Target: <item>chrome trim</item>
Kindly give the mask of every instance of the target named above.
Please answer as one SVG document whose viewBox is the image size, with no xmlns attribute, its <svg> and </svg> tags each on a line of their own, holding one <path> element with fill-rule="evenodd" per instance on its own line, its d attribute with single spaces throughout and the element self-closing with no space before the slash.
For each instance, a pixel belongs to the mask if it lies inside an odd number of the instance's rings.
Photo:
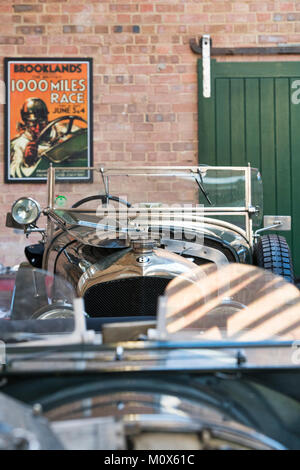
<svg viewBox="0 0 300 470">
<path fill-rule="evenodd" d="M 161 243 L 166 246 L 168 250 L 180 254 L 187 254 L 193 256 L 193 255 L 197 257 L 207 259 L 213 262 L 218 265 L 228 264 L 229 262 L 227 258 L 224 253 L 219 250 L 206 246 L 195 243 L 175 240 L 161 239 Z"/>
<path fill-rule="evenodd" d="M 237 171 L 242 171 L 246 169 L 246 166 L 215 166 L 211 165 L 191 166 L 143 166 L 123 167 L 115 168 L 109 167 L 105 168 L 101 167 L 60 167 L 56 170 L 83 170 L 94 170 L 104 174 L 113 175 L 128 175 L 132 174 L 136 175 L 135 171 L 148 172 L 141 174 L 145 175 L 153 173 L 155 175 L 157 174 L 156 171 L 160 171 L 164 172 L 164 175 L 172 175 L 178 175 L 178 172 L 183 171 L 189 171 L 193 173 L 197 174 L 199 170 L 203 173 L 210 169 L 224 170 Z"/>
<path fill-rule="evenodd" d="M 80 277 L 77 286 L 77 295 L 84 296 L 87 290 L 94 285 L 104 282 L 125 278 L 147 276 L 163 277 L 171 279 L 181 274 L 188 272 L 197 267 L 194 263 L 169 251 L 157 248 L 145 255 L 144 251 L 140 252 L 141 257 L 148 258 L 139 262 L 138 259 L 140 253 L 136 251 L 127 251 L 118 259 L 105 269 L 101 263 L 96 263 L 86 269 Z"/>
<path fill-rule="evenodd" d="M 52 164 L 51 162 L 50 165 L 48 169 L 48 176 L 47 180 L 48 186 L 48 207 L 51 208 L 54 206 L 54 202 L 55 186 L 55 169 Z"/>
<path fill-rule="evenodd" d="M 165 433 L 176 439 L 173 449 L 178 449 L 181 444 L 180 437 L 187 434 L 195 438 L 191 441 L 194 445 L 198 443 L 198 450 L 220 448 L 226 444 L 233 447 L 238 446 L 254 449 L 272 449 L 281 450 L 285 449 L 280 443 L 258 432 L 254 429 L 239 423 L 228 416 L 225 421 L 226 410 L 204 402 L 207 395 L 203 394 L 203 401 L 181 396 L 182 390 L 180 389 L 177 397 L 170 387 L 170 391 L 159 392 L 155 387 L 153 390 L 139 391 L 124 390 L 111 393 L 93 391 L 93 399 L 88 402 L 80 400 L 73 401 L 70 406 L 71 396 L 68 395 L 68 406 L 60 405 L 56 407 L 53 403 L 50 410 L 44 415 L 52 423 L 51 428 L 60 438 L 68 449 L 68 444 L 74 447 L 74 440 L 83 434 L 91 437 L 91 445 L 95 443 L 96 427 L 105 434 L 105 438 L 101 437 L 98 442 L 112 449 L 126 449 L 126 435 L 137 437 L 143 433 L 151 433 L 151 441 L 157 446 L 151 446 L 151 450 L 159 448 L 159 439 L 163 438 Z M 73 437 L 72 429 L 76 430 Z"/>
<path fill-rule="evenodd" d="M 281 229 L 277 228 L 277 230 L 281 230 L 290 231 L 291 227 L 292 217 L 288 215 L 284 216 L 285 215 L 264 215 L 263 220 L 264 229 L 268 226 L 275 224 L 279 224 Z"/>
<path fill-rule="evenodd" d="M 31 197 L 23 196 L 14 201 L 11 207 L 11 215 L 14 221 L 19 224 L 24 226 L 33 224 L 34 223 L 38 220 L 42 212 L 41 206 L 40 205 L 35 199 Z M 14 206 L 21 200 L 29 200 L 34 203 L 37 207 L 38 211 L 38 214 L 35 220 L 34 220 L 28 224 L 21 224 L 14 219 L 13 214 L 13 210 Z"/>
<path fill-rule="evenodd" d="M 191 342 L 181 341 L 165 341 L 161 342 L 149 341 L 133 341 L 104 345 L 98 344 L 82 345 L 82 341 L 74 342 L 66 341 L 66 336 L 72 335 L 64 335 L 60 338 L 56 337 L 56 341 L 49 336 L 43 341 L 33 341 L 25 343 L 7 344 L 6 352 L 8 361 L 6 367 L 9 371 L 21 371 L 30 375 L 33 371 L 64 372 L 78 370 L 77 360 L 81 360 L 83 365 L 82 371 L 105 372 L 112 374 L 119 372 L 160 371 L 203 371 L 207 372 L 220 371 L 236 372 L 266 369 L 267 370 L 299 370 L 299 364 L 292 363 L 292 343 L 277 342 L 251 343 L 216 341 Z M 237 353 L 242 349 L 248 360 L 241 365 L 237 359 Z M 49 348 L 46 355 L 41 356 L 32 354 L 41 346 Z M 123 349 L 122 360 L 116 361 L 116 350 L 120 345 Z M 82 349 L 76 351 L 68 350 L 67 347 L 70 343 L 74 345 L 81 345 Z M 65 345 L 66 349 L 62 352 L 57 351 L 57 345 Z"/>
<path fill-rule="evenodd" d="M 196 216 L 192 214 L 188 217 L 185 213 L 185 220 L 183 223 L 180 215 L 177 216 L 176 213 L 173 217 L 172 224 L 168 227 L 176 226 L 183 227 L 194 229 L 196 230 L 198 228 L 202 231 L 204 225 L 211 224 L 227 228 L 237 233 L 247 240 L 247 235 L 245 231 L 239 227 L 233 224 L 216 219 Z M 60 216 L 52 209 L 47 209 L 49 210 L 44 211 L 50 218 L 52 217 L 55 221 L 55 222 L 59 224 L 63 230 L 69 231 L 74 237 L 74 230 L 77 226 L 73 227 L 73 234 L 70 230 L 64 219 Z M 130 227 L 127 232 L 138 233 L 136 229 Z M 156 222 L 155 224 L 146 224 L 150 227 L 152 225 L 156 226 L 160 224 Z M 245 213 L 235 213 L 241 215 L 245 215 Z M 132 219 L 135 219 L 140 215 L 138 214 Z M 99 218 L 101 221 L 101 212 L 99 216 L 98 212 Z M 117 231 L 116 227 L 112 228 Z M 152 214 L 153 219 L 155 214 Z M 142 223 L 143 219 L 139 222 Z M 96 224 L 99 225 L 101 228 L 101 224 Z M 105 210 L 103 215 L 105 215 Z M 176 220 L 177 217 L 179 220 Z M 124 228 L 122 232 L 124 232 Z"/>
</svg>

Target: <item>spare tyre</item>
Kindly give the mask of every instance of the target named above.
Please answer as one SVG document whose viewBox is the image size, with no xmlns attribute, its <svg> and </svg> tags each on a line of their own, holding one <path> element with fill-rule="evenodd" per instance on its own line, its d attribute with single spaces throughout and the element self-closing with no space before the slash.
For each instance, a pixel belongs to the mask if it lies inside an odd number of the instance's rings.
<svg viewBox="0 0 300 470">
<path fill-rule="evenodd" d="M 274 234 L 270 235 L 264 235 L 260 237 L 254 246 L 253 255 L 253 261 L 256 266 L 269 270 L 273 273 L 282 276 L 289 282 L 293 283 L 295 282 L 292 258 L 290 250 L 285 238 Z"/>
</svg>

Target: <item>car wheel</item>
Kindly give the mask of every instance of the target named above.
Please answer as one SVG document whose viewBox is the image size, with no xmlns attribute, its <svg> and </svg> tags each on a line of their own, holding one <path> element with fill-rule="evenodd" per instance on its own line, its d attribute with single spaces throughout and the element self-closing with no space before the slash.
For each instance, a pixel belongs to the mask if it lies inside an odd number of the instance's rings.
<svg viewBox="0 0 300 470">
<path fill-rule="evenodd" d="M 293 284 L 295 282 L 292 258 L 290 250 L 285 238 L 277 235 L 262 235 L 254 246 L 253 255 L 253 260 L 255 265 L 271 271 L 275 274 L 280 275 Z"/>
</svg>

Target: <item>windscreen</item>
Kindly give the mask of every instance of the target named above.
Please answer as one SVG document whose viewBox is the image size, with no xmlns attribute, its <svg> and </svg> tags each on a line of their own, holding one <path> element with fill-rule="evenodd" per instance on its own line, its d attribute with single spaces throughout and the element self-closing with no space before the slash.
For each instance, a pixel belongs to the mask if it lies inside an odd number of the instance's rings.
<svg viewBox="0 0 300 470">
<path fill-rule="evenodd" d="M 196 214 L 198 223 L 202 217 L 224 221 L 246 230 L 246 207 L 250 202 L 248 193 L 253 189 L 253 198 L 257 207 L 262 203 L 262 190 L 257 170 L 252 170 L 252 178 L 247 168 L 199 167 L 161 167 L 133 168 L 129 167 L 120 169 L 104 168 L 90 170 L 93 176 L 91 184 L 79 184 L 61 183 L 61 170 L 56 170 L 56 176 L 53 206 L 58 215 L 62 217 L 69 229 L 80 226 L 80 230 L 76 232 L 76 238 L 81 232 L 85 241 L 87 236 L 92 239 L 94 231 L 102 224 L 109 230 L 112 223 L 115 228 L 116 220 L 131 229 L 130 224 L 136 217 L 137 212 L 151 212 L 151 215 L 167 213 L 176 216 L 179 224 L 178 213 L 183 212 L 187 214 Z M 104 210 L 110 211 L 102 220 Z M 261 223 L 255 216 L 256 225 Z M 132 226 L 136 228 L 136 219 Z"/>
<path fill-rule="evenodd" d="M 166 289 L 164 306 L 159 313 L 160 334 L 164 337 L 175 339 L 207 340 L 249 342 L 253 342 L 265 340 L 292 341 L 300 339 L 300 297 L 298 289 L 293 285 L 287 282 L 283 278 L 265 270 L 251 266 L 234 263 L 224 266 L 208 265 L 197 268 L 189 274 L 180 276 L 171 281 Z"/>
<path fill-rule="evenodd" d="M 232 168 L 215 167 L 211 168 L 207 167 L 147 167 L 143 168 L 129 167 L 117 169 L 109 168 L 95 169 L 91 170 L 92 178 L 91 184 L 86 184 L 75 185 L 71 183 L 60 182 L 64 174 L 64 170 L 56 170 L 55 200 L 56 206 L 64 207 L 69 209 L 85 195 L 109 195 L 117 197 L 128 203 L 136 205 L 143 204 L 201 203 L 206 207 L 217 207 L 244 208 L 246 199 L 245 181 L 247 168 L 238 169 Z M 88 201 L 89 208 L 97 208 L 97 202 Z"/>
<path fill-rule="evenodd" d="M 5 270 L 0 273 L 0 339 L 13 342 L 34 340 L 43 338 L 48 335 L 66 333 L 68 334 L 74 331 L 75 322 L 74 324 L 73 302 L 75 295 L 74 291 L 71 285 L 58 276 L 53 276 L 46 272 L 38 269 L 27 267 L 21 267 L 16 270 Z"/>
</svg>

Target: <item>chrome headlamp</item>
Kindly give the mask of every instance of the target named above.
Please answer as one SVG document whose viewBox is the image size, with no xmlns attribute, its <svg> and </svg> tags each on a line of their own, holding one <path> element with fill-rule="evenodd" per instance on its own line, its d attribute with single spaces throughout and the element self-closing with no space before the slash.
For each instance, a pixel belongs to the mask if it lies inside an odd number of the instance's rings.
<svg viewBox="0 0 300 470">
<path fill-rule="evenodd" d="M 14 221 L 21 225 L 26 225 L 34 223 L 39 217 L 41 213 L 41 208 L 39 204 L 33 199 L 28 197 L 24 197 L 19 199 L 15 201 L 12 207 L 11 214 Z"/>
</svg>

